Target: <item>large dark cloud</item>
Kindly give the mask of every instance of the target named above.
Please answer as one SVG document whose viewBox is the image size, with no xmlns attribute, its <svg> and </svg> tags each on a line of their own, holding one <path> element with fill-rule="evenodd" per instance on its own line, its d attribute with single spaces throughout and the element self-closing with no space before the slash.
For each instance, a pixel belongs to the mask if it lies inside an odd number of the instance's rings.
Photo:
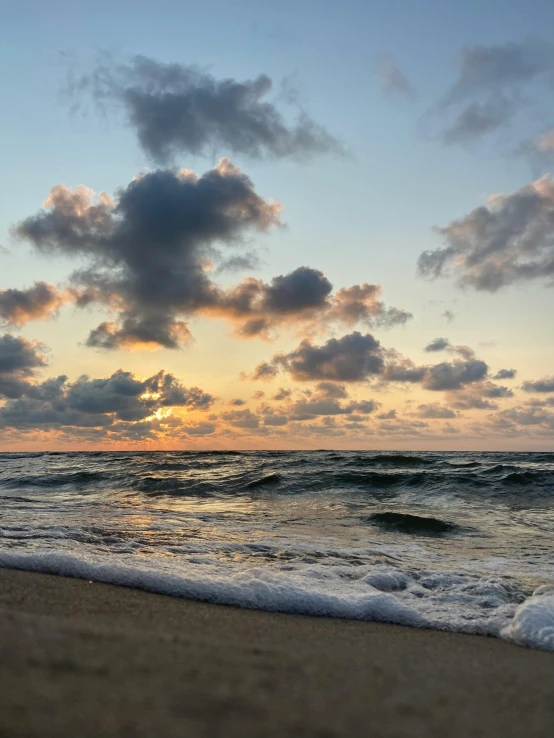
<svg viewBox="0 0 554 738">
<path fill-rule="evenodd" d="M 446 144 L 466 143 L 480 138 L 512 123 L 523 107 L 533 105 L 533 99 L 542 97 L 536 86 L 543 83 L 551 87 L 554 70 L 554 46 L 535 39 L 529 39 L 522 42 L 510 42 L 498 45 L 465 47 L 460 51 L 458 77 L 427 117 L 429 122 L 434 121 L 439 122 L 439 135 Z"/>
<path fill-rule="evenodd" d="M 0 335 L 0 397 L 15 398 L 20 397 L 24 392 L 30 378 L 34 376 L 37 370 L 45 366 L 46 362 L 42 347 L 36 343 L 32 343 L 20 337 L 16 337 L 9 334 Z"/>
<path fill-rule="evenodd" d="M 83 376 L 72 382 L 62 376 L 39 383 L 28 382 L 17 398 L 9 399 L 0 409 L 0 427 L 24 429 L 61 429 L 65 427 L 90 428 L 123 428 L 122 424 L 134 424 L 152 418 L 158 411 L 172 407 L 184 407 L 194 410 L 204 410 L 210 407 L 215 398 L 196 387 L 187 388 L 172 375 L 162 371 L 144 380 L 140 380 L 130 372 L 119 370 L 106 379 L 93 379 Z M 152 419 L 148 428 L 153 429 L 158 419 Z M 145 428 L 141 426 L 135 429 L 141 436 Z"/>
<path fill-rule="evenodd" d="M 432 278 L 452 274 L 460 286 L 493 292 L 509 284 L 538 279 L 549 279 L 551 284 L 554 273 L 554 181 L 546 175 L 540 179 L 508 195 L 494 196 L 487 205 L 475 209 L 466 216 L 438 230 L 446 242 L 445 247 L 421 253 L 418 264 L 419 272 L 422 276 Z"/>
<path fill-rule="evenodd" d="M 450 390 L 455 390 L 459 389 L 465 385 L 482 380 L 486 377 L 488 369 L 487 364 L 483 361 L 475 359 L 470 359 L 465 361 L 443 362 L 427 368 L 423 382 L 423 385 L 426 389 L 435 391 Z"/>
<path fill-rule="evenodd" d="M 70 293 L 60 291 L 54 286 L 44 281 L 35 282 L 33 286 L 27 289 L 10 289 L 0 290 L 0 317 L 7 325 L 23 325 L 30 321 L 50 318 L 64 303 L 72 300 Z"/>
<path fill-rule="evenodd" d="M 273 86 L 272 80 L 266 75 L 240 82 L 232 78 L 219 79 L 192 66 L 176 63 L 166 64 L 138 55 L 127 64 L 117 65 L 107 62 L 98 66 L 93 72 L 70 83 L 70 93 L 78 97 L 88 93 L 104 109 L 113 105 L 123 108 L 128 123 L 136 132 L 141 147 L 155 162 L 164 163 L 180 154 L 211 155 L 218 149 L 235 154 L 243 154 L 253 158 L 291 158 L 302 159 L 326 152 L 342 152 L 342 147 L 334 137 L 301 110 L 293 122 L 288 122 L 275 104 L 268 99 Z"/>
<path fill-rule="evenodd" d="M 310 340 L 304 340 L 293 352 L 275 357 L 274 361 L 290 374 L 292 378 L 298 381 L 325 380 L 344 382 L 358 382 L 366 380 L 369 376 L 381 374 L 384 364 L 383 351 L 379 342 L 370 334 L 363 335 L 356 331 L 337 339 L 333 338 L 321 345 L 314 345 Z"/>
<path fill-rule="evenodd" d="M 18 224 L 15 234 L 32 242 L 39 251 L 85 258 L 89 264 L 73 275 L 72 283 L 82 291 L 77 304 L 102 303 L 118 314 L 118 323 L 103 323 L 89 336 L 90 345 L 109 348 L 138 344 L 152 344 L 174 349 L 188 338 L 188 328 L 175 315 L 193 313 L 201 307 L 216 303 L 219 299 L 205 269 L 205 261 L 212 253 L 215 242 L 234 245 L 250 230 L 264 230 L 278 222 L 279 206 L 265 201 L 256 193 L 250 180 L 224 158 L 217 166 L 200 177 L 189 171 L 159 170 L 137 178 L 121 191 L 116 202 L 102 193 L 97 199 L 88 188 L 79 187 L 72 191 L 62 185 L 54 187 L 45 204 L 46 209 Z"/>
<path fill-rule="evenodd" d="M 390 382 L 421 384 L 423 388 L 432 391 L 456 391 L 469 384 L 481 381 L 487 377 L 488 367 L 486 363 L 471 356 L 464 357 L 448 362 L 443 362 L 433 365 L 417 365 L 409 359 L 403 359 L 396 357 L 384 367 L 383 379 Z M 466 349 L 466 347 L 453 347 L 457 349 Z"/>
<path fill-rule="evenodd" d="M 522 389 L 527 392 L 546 393 L 554 392 L 554 376 L 550 376 L 537 380 L 527 380 L 522 383 Z"/>
<path fill-rule="evenodd" d="M 212 280 L 213 265 L 228 264 L 248 232 L 262 231 L 279 224 L 280 206 L 260 198 L 249 179 L 225 158 L 217 166 L 200 177 L 187 170 L 159 170 L 139 177 L 118 193 L 116 201 L 81 186 L 72 191 L 61 184 L 53 188 L 43 210 L 19 223 L 14 230 L 15 235 L 32 243 L 39 251 L 84 259 L 84 265 L 71 276 L 70 296 L 79 308 L 98 305 L 112 313 L 116 319 L 104 321 L 89 333 L 88 346 L 106 349 L 149 345 L 175 349 L 192 338 L 185 318 L 198 314 L 230 320 L 239 336 L 270 338 L 279 327 L 296 328 L 301 325 L 317 330 L 332 323 L 389 327 L 407 322 L 412 316 L 405 311 L 383 304 L 380 286 L 366 283 L 340 289 L 332 295 L 332 285 L 321 271 L 305 266 L 266 282 L 248 277 L 235 286 L 223 289 Z M 217 250 L 220 245 L 226 246 L 226 254 Z"/>
</svg>

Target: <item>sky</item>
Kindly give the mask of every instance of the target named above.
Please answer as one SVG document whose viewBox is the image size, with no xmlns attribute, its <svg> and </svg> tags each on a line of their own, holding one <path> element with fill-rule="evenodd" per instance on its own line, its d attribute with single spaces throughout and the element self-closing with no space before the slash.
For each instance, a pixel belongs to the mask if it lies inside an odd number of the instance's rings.
<svg viewBox="0 0 554 738">
<path fill-rule="evenodd" d="M 77 0 L 3 0 L 0 91 L 4 104 L 0 124 L 5 182 L 0 207 L 0 449 L 311 449 L 554 450 L 554 105 L 554 5 L 544 0 L 375 0 L 332 2 L 181 1 L 88 3 Z"/>
</svg>

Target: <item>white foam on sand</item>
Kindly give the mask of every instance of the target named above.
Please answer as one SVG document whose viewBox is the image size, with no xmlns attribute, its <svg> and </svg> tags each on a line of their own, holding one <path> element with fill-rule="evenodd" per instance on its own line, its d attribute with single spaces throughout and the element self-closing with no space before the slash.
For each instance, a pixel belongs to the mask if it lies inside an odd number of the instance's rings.
<svg viewBox="0 0 554 738">
<path fill-rule="evenodd" d="M 523 646 L 554 651 L 554 588 L 551 586 L 541 587 L 516 610 L 513 620 L 501 631 L 501 637 Z"/>
<path fill-rule="evenodd" d="M 188 561 L 180 560 L 178 569 L 170 559 L 139 560 L 135 557 L 123 555 L 115 561 L 99 554 L 77 555 L 73 553 L 48 551 L 28 553 L 0 549 L 0 566 L 72 577 L 136 588 L 156 593 L 219 604 L 270 611 L 393 623 L 409 626 L 492 635 L 532 648 L 554 650 L 554 588 L 542 588 L 519 606 L 509 597 L 504 581 L 491 578 L 470 579 L 462 574 L 443 572 L 412 579 L 407 573 L 383 566 L 371 567 L 354 580 L 338 571 L 316 565 L 297 569 L 272 569 L 265 566 L 236 568 L 223 566 L 215 562 L 203 563 L 191 557 Z"/>
</svg>

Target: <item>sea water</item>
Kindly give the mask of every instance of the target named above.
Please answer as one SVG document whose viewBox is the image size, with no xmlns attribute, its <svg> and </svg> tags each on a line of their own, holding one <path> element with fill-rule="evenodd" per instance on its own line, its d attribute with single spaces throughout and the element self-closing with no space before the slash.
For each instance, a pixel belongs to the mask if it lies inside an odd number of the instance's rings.
<svg viewBox="0 0 554 738">
<path fill-rule="evenodd" d="M 496 636 L 530 647 L 554 650 L 554 454 L 540 453 L 257 452 L 0 453 L 0 566 L 52 573 L 135 587 L 159 593 L 248 608 L 375 621 Z"/>
</svg>

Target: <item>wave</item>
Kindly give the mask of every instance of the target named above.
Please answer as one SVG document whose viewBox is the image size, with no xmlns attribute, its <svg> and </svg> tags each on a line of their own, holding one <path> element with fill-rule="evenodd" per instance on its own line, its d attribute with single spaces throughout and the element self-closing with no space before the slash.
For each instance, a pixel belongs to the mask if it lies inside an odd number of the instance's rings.
<svg viewBox="0 0 554 738">
<path fill-rule="evenodd" d="M 401 513 L 390 511 L 375 513 L 366 518 L 366 520 L 379 526 L 399 532 L 408 534 L 431 535 L 440 535 L 458 530 L 458 526 L 453 523 L 432 517 L 427 517 L 405 513 Z"/>
<path fill-rule="evenodd" d="M 336 483 L 350 485 L 374 487 L 390 487 L 413 482 L 414 474 L 386 472 L 358 472 L 352 471 L 350 472 L 342 472 L 332 473 L 328 475 L 328 479 Z"/>
<path fill-rule="evenodd" d="M 107 478 L 105 473 L 100 472 L 82 471 L 77 472 L 33 475 L 0 478 L 0 487 L 13 488 L 28 487 L 51 488 L 73 486 L 85 486 L 97 482 L 103 481 Z"/>
<path fill-rule="evenodd" d="M 230 576 L 222 570 L 181 564 L 178 571 L 154 569 L 146 560 L 129 562 L 127 557 L 108 562 L 99 555 L 84 557 L 66 552 L 54 552 L 33 554 L 0 550 L 0 567 L 39 572 L 123 586 L 176 597 L 250 609 L 391 623 L 414 627 L 470 633 L 499 637 L 522 646 L 554 651 L 554 592 L 551 587 L 538 588 L 530 598 L 514 590 L 501 579 L 464 575 L 454 572 L 420 573 L 398 571 L 392 567 L 375 569 L 348 583 L 339 579 L 336 588 L 330 576 L 305 576 L 300 572 L 263 570 L 259 568 L 245 569 Z M 470 601 L 476 609 L 473 616 L 468 617 L 459 609 L 467 606 Z"/>
<path fill-rule="evenodd" d="M 501 480 L 503 485 L 516 486 L 525 486 L 550 483 L 551 485 L 554 481 L 554 475 L 552 472 L 534 471 L 518 471 L 509 473 Z"/>
<path fill-rule="evenodd" d="M 136 482 L 132 482 L 128 485 L 133 491 L 137 491 L 152 496 L 162 495 L 173 496 L 209 496 L 215 492 L 214 485 L 208 482 L 195 480 L 187 482 L 186 480 L 163 477 L 145 477 Z"/>
<path fill-rule="evenodd" d="M 414 455 L 394 454 L 379 454 L 371 456 L 360 455 L 348 460 L 348 466 L 382 466 L 405 467 L 415 467 L 428 466 L 434 463 L 433 459 Z"/>
<path fill-rule="evenodd" d="M 483 465 L 479 462 L 474 461 L 466 462 L 456 462 L 446 461 L 445 463 L 450 467 L 454 468 L 465 469 L 472 469 L 479 468 Z"/>
<path fill-rule="evenodd" d="M 18 460 L 40 458 L 46 455 L 46 452 L 2 452 L 0 455 L 0 460 L 4 459 L 9 460 Z"/>
<path fill-rule="evenodd" d="M 261 487 L 270 486 L 275 486 L 280 484 L 283 480 L 283 476 L 278 473 L 270 473 L 258 479 L 253 480 L 244 485 L 244 489 L 256 489 Z"/>
</svg>

